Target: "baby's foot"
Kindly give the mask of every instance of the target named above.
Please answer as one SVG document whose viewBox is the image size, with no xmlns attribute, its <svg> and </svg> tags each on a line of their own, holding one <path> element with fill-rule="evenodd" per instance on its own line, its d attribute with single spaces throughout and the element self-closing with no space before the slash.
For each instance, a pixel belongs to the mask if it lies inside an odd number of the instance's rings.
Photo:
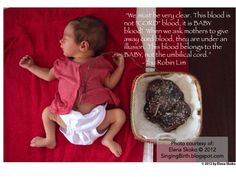
<svg viewBox="0 0 236 177">
<path fill-rule="evenodd" d="M 120 145 L 114 141 L 113 140 L 109 140 L 103 139 L 102 142 L 103 145 L 109 148 L 112 153 L 117 157 L 120 157 L 122 153 L 122 149 Z"/>
<path fill-rule="evenodd" d="M 56 141 L 54 140 L 49 140 L 45 138 L 41 137 L 36 137 L 32 139 L 31 142 L 30 146 L 33 147 L 46 147 L 50 149 L 51 149 L 55 148 L 56 144 Z"/>
</svg>

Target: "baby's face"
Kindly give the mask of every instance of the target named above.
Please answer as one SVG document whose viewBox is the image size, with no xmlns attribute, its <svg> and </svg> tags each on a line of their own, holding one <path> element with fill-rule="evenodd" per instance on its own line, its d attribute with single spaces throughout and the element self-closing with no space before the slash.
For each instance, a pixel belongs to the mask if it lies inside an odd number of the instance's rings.
<svg viewBox="0 0 236 177">
<path fill-rule="evenodd" d="M 80 51 L 79 46 L 75 41 L 74 29 L 73 29 L 72 25 L 69 24 L 65 27 L 63 37 L 60 41 L 61 47 L 63 51 L 64 56 L 69 57 L 76 57 Z"/>
</svg>

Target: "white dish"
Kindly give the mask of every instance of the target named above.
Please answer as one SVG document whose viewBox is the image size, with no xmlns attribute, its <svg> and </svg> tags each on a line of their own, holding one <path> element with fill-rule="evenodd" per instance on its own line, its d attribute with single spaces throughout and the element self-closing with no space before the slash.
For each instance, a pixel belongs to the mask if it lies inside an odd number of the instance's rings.
<svg viewBox="0 0 236 177">
<path fill-rule="evenodd" d="M 192 140 L 196 138 L 200 135 L 202 122 L 202 110 L 201 91 L 199 83 L 195 77 L 191 75 L 186 73 L 176 72 L 155 72 L 151 73 L 147 73 L 143 74 L 136 78 L 133 84 L 131 110 L 131 115 L 132 129 L 135 136 L 138 139 L 145 142 L 158 143 L 167 143 L 171 141 L 187 141 Z M 181 89 L 184 94 L 185 102 L 188 103 L 191 109 L 191 115 L 185 123 L 174 130 L 170 132 L 164 132 L 160 126 L 149 121 L 145 118 L 144 107 L 146 101 L 145 96 L 148 83 L 158 78 L 167 79 L 172 81 Z"/>
</svg>

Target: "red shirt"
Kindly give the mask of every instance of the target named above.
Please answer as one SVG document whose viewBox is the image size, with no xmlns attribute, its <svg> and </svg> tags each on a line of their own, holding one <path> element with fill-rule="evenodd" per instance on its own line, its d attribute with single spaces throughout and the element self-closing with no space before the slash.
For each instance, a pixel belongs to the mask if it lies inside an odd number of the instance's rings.
<svg viewBox="0 0 236 177">
<path fill-rule="evenodd" d="M 85 63 L 81 65 L 80 69 L 81 85 L 78 92 L 76 104 L 81 103 L 88 103 L 96 105 L 98 105 L 107 103 L 113 105 L 118 106 L 120 101 L 118 97 L 110 90 L 112 89 L 107 88 L 104 86 L 104 82 L 105 78 L 111 74 L 114 70 L 113 66 L 102 56 L 98 56 L 98 57 L 92 59 L 88 62 Z"/>
<path fill-rule="evenodd" d="M 79 64 L 66 58 L 56 60 L 54 64 L 54 75 L 59 81 L 58 87 L 58 91 L 55 95 L 55 97 L 50 106 L 49 109 L 52 113 L 59 114 L 65 114 L 69 113 L 72 109 L 74 105 L 81 103 L 88 103 L 96 105 L 105 104 L 105 103 L 112 104 L 118 106 L 119 104 L 119 98 L 109 89 L 104 86 L 104 80 L 110 73 L 114 71 L 113 66 L 105 59 L 101 56 L 97 56 L 99 57 L 92 58 L 87 62 L 83 64 Z"/>
</svg>

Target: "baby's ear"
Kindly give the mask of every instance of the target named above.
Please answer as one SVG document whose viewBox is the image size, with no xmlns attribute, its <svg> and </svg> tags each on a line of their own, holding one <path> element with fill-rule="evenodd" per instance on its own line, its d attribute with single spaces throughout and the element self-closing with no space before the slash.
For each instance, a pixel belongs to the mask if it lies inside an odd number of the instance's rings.
<svg viewBox="0 0 236 177">
<path fill-rule="evenodd" d="M 90 48 L 89 42 L 87 41 L 82 41 L 79 46 L 81 51 L 84 52 L 88 51 Z"/>
</svg>

